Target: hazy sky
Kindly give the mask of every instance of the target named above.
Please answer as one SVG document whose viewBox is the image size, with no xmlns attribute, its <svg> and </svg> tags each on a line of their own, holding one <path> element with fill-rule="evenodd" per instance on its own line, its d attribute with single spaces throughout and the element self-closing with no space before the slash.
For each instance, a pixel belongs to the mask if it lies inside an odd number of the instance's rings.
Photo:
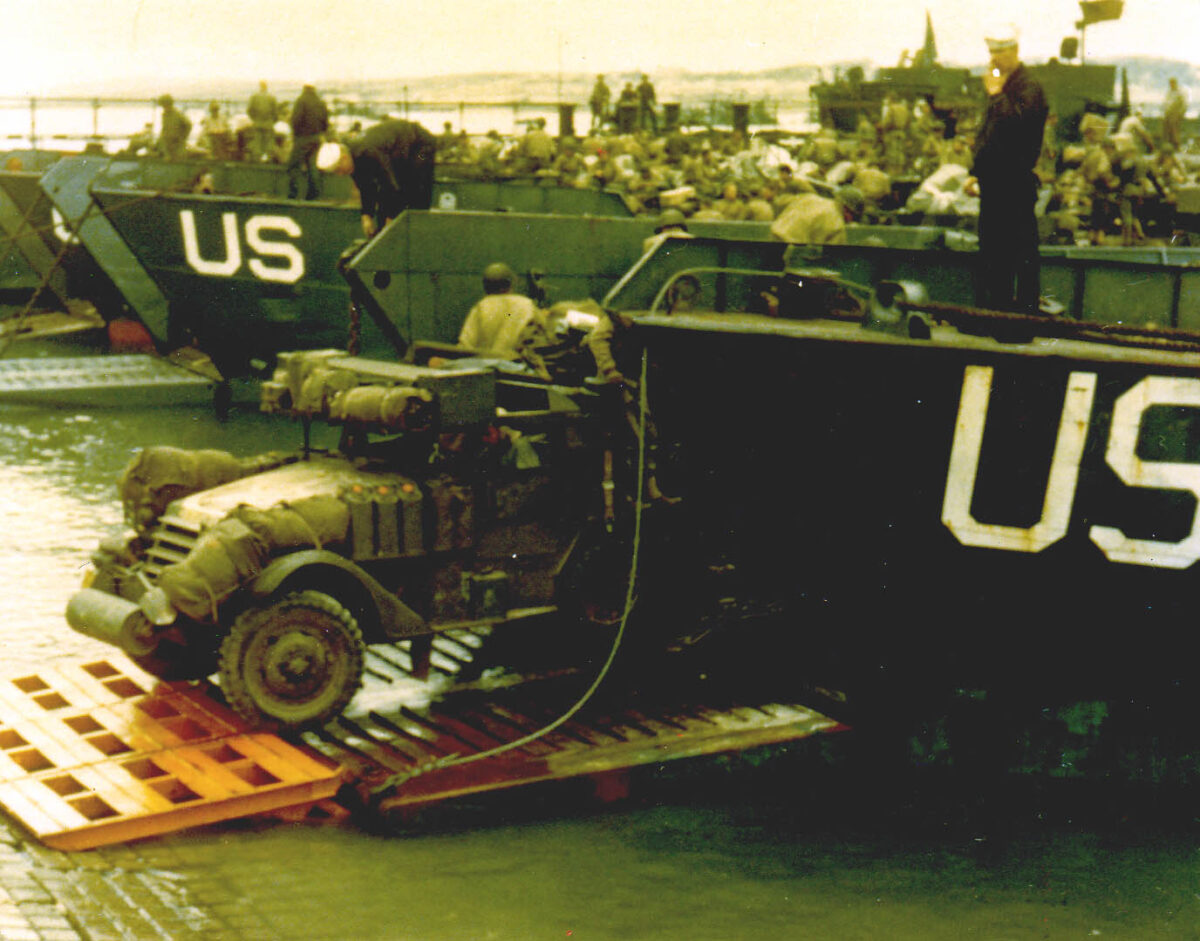
<svg viewBox="0 0 1200 941">
<path fill-rule="evenodd" d="M 861 58 L 892 65 L 902 49 L 921 46 L 926 9 L 932 14 L 941 60 L 974 64 L 984 60 L 980 25 L 995 20 L 996 0 L 571 0 L 187 0 L 0 0 L 5 26 L 6 66 L 0 77 L 0 95 L 26 95 L 96 78 L 169 82 L 212 76 L 240 79 L 314 80 L 404 77 L 470 71 L 625 72 L 662 69 L 741 70 Z M 1128 0 L 1123 20 L 1091 26 L 1086 37 L 1088 58 L 1145 53 L 1200 62 L 1200 0 Z M 1000 14 L 1020 27 L 1023 58 L 1037 62 L 1056 54 L 1061 37 L 1071 33 L 1080 8 L 1074 0 L 1011 0 Z"/>
</svg>

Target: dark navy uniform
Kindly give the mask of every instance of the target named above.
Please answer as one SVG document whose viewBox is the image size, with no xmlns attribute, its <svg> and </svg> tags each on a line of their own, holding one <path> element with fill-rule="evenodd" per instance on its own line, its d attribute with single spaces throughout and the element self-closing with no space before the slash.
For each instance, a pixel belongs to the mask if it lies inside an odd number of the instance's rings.
<svg viewBox="0 0 1200 941">
<path fill-rule="evenodd" d="M 998 309 L 1015 309 L 1028 313 L 1037 313 L 1040 292 L 1037 224 L 1034 211 L 1038 183 L 1033 171 L 1041 151 L 1048 108 L 1042 87 L 1020 63 L 1007 79 L 1000 93 L 989 98 L 984 124 L 975 139 L 973 173 L 980 185 L 979 240 L 985 305 Z"/>
</svg>

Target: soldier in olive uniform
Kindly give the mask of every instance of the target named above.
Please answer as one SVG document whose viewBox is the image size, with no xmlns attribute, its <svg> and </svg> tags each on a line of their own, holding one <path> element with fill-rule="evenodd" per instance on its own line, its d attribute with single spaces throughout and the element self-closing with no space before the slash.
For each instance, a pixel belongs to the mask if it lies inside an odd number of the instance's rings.
<svg viewBox="0 0 1200 941">
<path fill-rule="evenodd" d="M 642 130 L 648 129 L 657 136 L 658 131 L 656 109 L 656 93 L 653 85 L 646 74 L 642 74 L 640 82 L 636 89 L 639 109 L 639 125 Z"/>
<path fill-rule="evenodd" d="M 278 117 L 278 101 L 268 92 L 266 81 L 260 81 L 258 91 L 251 96 L 247 108 L 247 114 L 252 123 L 249 150 L 251 160 L 257 162 L 270 161 L 274 143 L 274 126 Z"/>
<path fill-rule="evenodd" d="M 162 109 L 162 119 L 160 133 L 156 148 L 159 155 L 169 160 L 181 159 L 185 155 L 187 140 L 191 130 L 191 121 L 175 106 L 172 96 L 164 94 L 156 101 Z"/>
<path fill-rule="evenodd" d="M 589 104 L 591 112 L 591 126 L 593 130 L 603 127 L 611 100 L 611 93 L 602 75 L 598 75 L 592 90 Z"/>
</svg>

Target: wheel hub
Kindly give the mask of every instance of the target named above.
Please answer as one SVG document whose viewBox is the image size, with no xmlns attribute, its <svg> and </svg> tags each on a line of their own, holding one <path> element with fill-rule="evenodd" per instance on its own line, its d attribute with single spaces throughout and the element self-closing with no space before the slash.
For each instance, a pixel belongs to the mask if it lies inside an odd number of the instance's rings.
<svg viewBox="0 0 1200 941">
<path fill-rule="evenodd" d="M 329 652 L 321 639 L 302 632 L 291 632 L 272 642 L 264 653 L 262 664 L 262 674 L 265 686 L 272 694 L 285 698 L 303 697 L 320 688 L 328 676 Z"/>
<path fill-rule="evenodd" d="M 300 728 L 325 721 L 343 710 L 360 684 L 363 666 L 363 637 L 352 614 L 330 596 L 316 591 L 295 592 L 260 609 L 251 608 L 238 616 L 221 646 L 220 680 L 223 692 L 239 714 L 253 723 L 264 719 L 288 728 Z"/>
</svg>

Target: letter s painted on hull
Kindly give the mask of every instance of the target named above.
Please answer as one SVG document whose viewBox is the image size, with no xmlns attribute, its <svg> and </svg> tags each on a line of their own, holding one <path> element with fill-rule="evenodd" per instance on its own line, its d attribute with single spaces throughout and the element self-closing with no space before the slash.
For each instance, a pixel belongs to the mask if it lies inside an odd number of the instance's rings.
<svg viewBox="0 0 1200 941">
<path fill-rule="evenodd" d="M 1095 372 L 1070 373 L 1040 519 L 1031 528 L 982 523 L 973 518 L 971 511 L 993 375 L 991 367 L 966 366 L 948 472 L 941 520 L 963 545 L 1033 553 L 1040 552 L 1067 534 L 1077 489 L 1080 465 L 1089 428 L 1097 378 Z M 1144 461 L 1135 452 L 1143 416 L 1151 406 L 1182 406 L 1200 409 L 1200 379 L 1152 376 L 1144 378 L 1115 401 L 1105 460 L 1122 482 L 1130 486 L 1191 492 L 1198 499 L 1189 535 L 1179 542 L 1132 539 L 1115 527 L 1093 525 L 1088 535 L 1110 561 L 1173 569 L 1185 569 L 1200 559 L 1200 464 Z"/>
<path fill-rule="evenodd" d="M 1136 487 L 1189 491 L 1197 497 L 1197 505 L 1188 537 L 1176 543 L 1128 538 L 1120 529 L 1094 525 L 1090 531 L 1091 539 L 1111 561 L 1180 569 L 1187 568 L 1200 559 L 1200 464 L 1143 461 L 1135 454 L 1142 415 L 1153 405 L 1200 407 L 1200 380 L 1171 377 L 1151 376 L 1143 379 L 1119 397 L 1114 405 L 1112 425 L 1105 460 L 1124 483 Z"/>
<path fill-rule="evenodd" d="M 284 283 L 295 283 L 305 274 L 305 263 L 303 255 L 291 243 L 270 241 L 262 237 L 263 230 L 273 230 L 282 232 L 290 238 L 299 238 L 302 233 L 299 225 L 291 217 L 275 215 L 252 216 L 245 225 L 246 243 L 260 256 L 284 259 L 287 263 L 286 267 L 268 266 L 257 258 L 250 259 L 247 266 L 255 276 L 263 280 Z"/>
<path fill-rule="evenodd" d="M 275 231 L 295 240 L 303 234 L 299 224 L 290 217 L 278 215 L 254 215 L 245 222 L 245 240 L 248 248 L 262 258 L 279 259 L 285 262 L 284 266 L 267 264 L 259 257 L 251 257 L 247 264 L 251 273 L 260 280 L 289 284 L 297 282 L 305 273 L 305 259 L 301 252 L 290 242 L 272 240 L 265 237 L 263 233 Z M 233 277 L 241 267 L 243 258 L 236 213 L 226 212 L 221 214 L 224 256 L 221 260 L 203 258 L 200 251 L 195 216 L 193 210 L 181 210 L 180 218 L 185 258 L 189 266 L 199 274 L 217 277 Z"/>
</svg>

